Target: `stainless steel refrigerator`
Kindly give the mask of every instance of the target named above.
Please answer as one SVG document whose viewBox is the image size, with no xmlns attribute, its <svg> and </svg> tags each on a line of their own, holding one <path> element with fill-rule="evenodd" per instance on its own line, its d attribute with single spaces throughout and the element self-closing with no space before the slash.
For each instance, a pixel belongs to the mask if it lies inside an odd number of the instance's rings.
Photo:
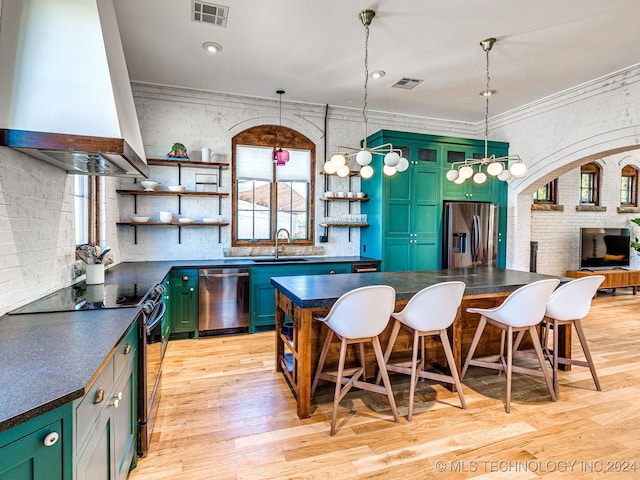
<svg viewBox="0 0 640 480">
<path fill-rule="evenodd" d="M 496 266 L 498 244 L 498 206 L 494 204 L 475 202 L 444 202 L 443 241 L 443 268 L 461 268 L 492 267 Z"/>
</svg>

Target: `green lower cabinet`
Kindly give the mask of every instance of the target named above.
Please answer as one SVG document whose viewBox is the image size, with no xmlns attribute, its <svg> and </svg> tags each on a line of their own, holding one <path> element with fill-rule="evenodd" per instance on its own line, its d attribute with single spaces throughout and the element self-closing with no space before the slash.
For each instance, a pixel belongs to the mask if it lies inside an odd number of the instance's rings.
<svg viewBox="0 0 640 480">
<path fill-rule="evenodd" d="M 252 267 L 250 273 L 250 317 L 249 334 L 265 329 L 273 329 L 275 322 L 275 289 L 271 283 L 271 277 L 301 275 L 314 275 L 338 273 L 351 273 L 352 263 L 322 263 L 320 264 L 304 264 Z"/>
<path fill-rule="evenodd" d="M 74 480 L 125 480 L 132 464 L 136 459 L 137 443 L 137 393 L 138 375 L 137 325 L 134 325 L 125 338 L 118 346 L 114 354 L 82 399 L 74 401 L 75 451 Z"/>
<path fill-rule="evenodd" d="M 0 480 L 72 480 L 72 411 L 70 403 L 4 432 L 0 433 Z"/>
<path fill-rule="evenodd" d="M 170 274 L 170 308 L 171 330 L 171 334 L 187 334 L 194 338 L 198 336 L 198 269 L 173 269 Z"/>
<path fill-rule="evenodd" d="M 438 238 L 427 238 L 412 237 L 408 238 L 391 238 L 386 240 L 384 244 L 386 255 L 385 271 L 399 271 L 422 270 L 438 269 L 440 260 L 438 255 L 439 249 Z"/>
</svg>

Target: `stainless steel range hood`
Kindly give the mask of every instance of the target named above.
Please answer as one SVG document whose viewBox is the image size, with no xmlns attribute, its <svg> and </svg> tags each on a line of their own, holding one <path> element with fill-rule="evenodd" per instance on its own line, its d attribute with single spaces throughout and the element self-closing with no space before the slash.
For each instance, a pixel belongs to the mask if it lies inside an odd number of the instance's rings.
<svg viewBox="0 0 640 480">
<path fill-rule="evenodd" d="M 0 144 L 20 151 L 76 174 L 127 176 L 145 177 L 149 174 L 115 13 L 112 0 L 2 0 L 0 25 Z"/>
</svg>

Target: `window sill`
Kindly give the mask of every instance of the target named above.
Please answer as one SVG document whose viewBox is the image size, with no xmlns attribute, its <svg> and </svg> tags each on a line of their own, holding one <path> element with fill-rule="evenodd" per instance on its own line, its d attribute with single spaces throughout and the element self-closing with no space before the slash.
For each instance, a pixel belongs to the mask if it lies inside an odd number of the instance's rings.
<svg viewBox="0 0 640 480">
<path fill-rule="evenodd" d="M 586 205 L 577 205 L 576 207 L 576 211 L 593 212 L 604 212 L 606 211 L 606 207 L 602 206 Z"/>
<path fill-rule="evenodd" d="M 623 213 L 621 214 L 628 213 L 640 213 L 640 207 L 630 206 L 620 206 L 618 207 L 617 208 L 617 213 Z"/>
<path fill-rule="evenodd" d="M 548 204 L 535 204 L 535 203 L 531 205 L 531 210 L 534 211 L 556 211 L 563 212 L 564 210 L 564 205 Z"/>
</svg>

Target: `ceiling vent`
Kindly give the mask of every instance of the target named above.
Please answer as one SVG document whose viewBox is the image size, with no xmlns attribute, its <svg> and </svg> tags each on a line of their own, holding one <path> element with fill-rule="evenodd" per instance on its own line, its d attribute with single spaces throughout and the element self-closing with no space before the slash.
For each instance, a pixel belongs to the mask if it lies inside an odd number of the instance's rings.
<svg viewBox="0 0 640 480">
<path fill-rule="evenodd" d="M 195 0 L 192 3 L 192 20 L 200 23 L 204 23 L 222 27 L 226 27 L 228 17 L 229 7 L 215 4 L 202 2 Z"/>
<path fill-rule="evenodd" d="M 394 88 L 411 89 L 412 89 L 423 81 L 423 79 L 419 79 L 407 78 L 406 77 L 399 80 L 391 86 Z"/>
</svg>

